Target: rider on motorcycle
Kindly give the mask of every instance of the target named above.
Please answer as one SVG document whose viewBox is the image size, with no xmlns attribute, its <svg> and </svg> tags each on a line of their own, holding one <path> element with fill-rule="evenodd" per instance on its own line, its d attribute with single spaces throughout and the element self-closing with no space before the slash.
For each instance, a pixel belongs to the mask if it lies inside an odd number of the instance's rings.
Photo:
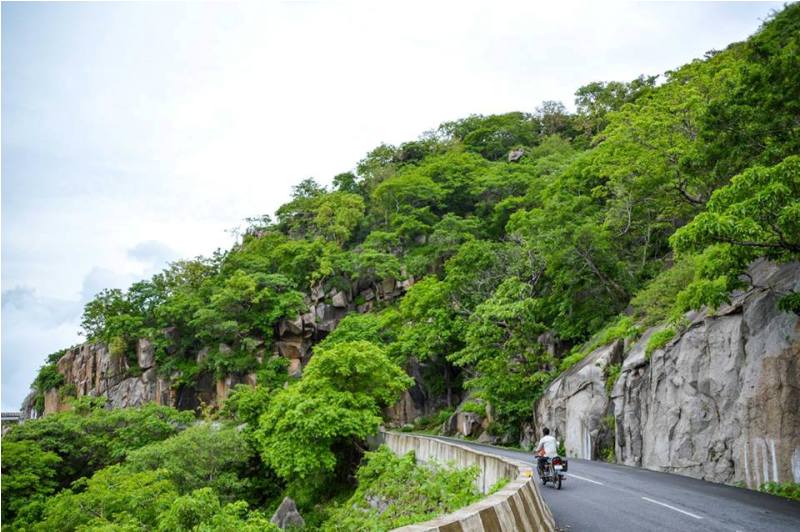
<svg viewBox="0 0 800 532">
<path fill-rule="evenodd" d="M 558 456 L 558 444 L 556 438 L 550 435 L 550 430 L 547 428 L 543 428 L 543 436 L 539 441 L 535 452 L 538 457 L 538 470 L 541 477 L 545 465 L 549 459 Z"/>
</svg>

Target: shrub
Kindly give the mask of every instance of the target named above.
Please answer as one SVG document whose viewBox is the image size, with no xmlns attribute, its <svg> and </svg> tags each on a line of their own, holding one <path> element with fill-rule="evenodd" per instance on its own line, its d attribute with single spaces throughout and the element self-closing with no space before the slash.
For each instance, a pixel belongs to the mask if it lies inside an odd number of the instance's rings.
<svg viewBox="0 0 800 532">
<path fill-rule="evenodd" d="M 127 463 L 133 471 L 162 470 L 165 477 L 172 481 L 182 495 L 206 487 L 213 488 L 222 502 L 232 502 L 238 499 L 244 499 L 259 503 L 266 494 L 255 492 L 263 490 L 254 490 L 248 474 L 256 456 L 255 451 L 250 448 L 243 433 L 233 428 L 220 427 L 217 423 L 202 423 L 189 428 L 177 435 L 161 442 L 154 443 L 129 453 Z M 269 472 L 261 472 L 263 477 L 269 477 Z M 280 485 L 273 477 L 272 485 Z"/>
<path fill-rule="evenodd" d="M 596 334 L 584 345 L 576 349 L 568 356 L 562 360 L 559 368 L 560 372 L 564 372 L 582 360 L 589 354 L 600 347 L 621 339 L 634 339 L 639 337 L 641 333 L 641 328 L 634 322 L 633 318 L 626 316 L 621 316 L 614 322 L 606 327 Z"/>
<path fill-rule="evenodd" d="M 613 389 L 615 384 L 619 377 L 621 373 L 621 364 L 617 363 L 618 364 L 610 364 L 606 366 L 605 371 L 606 377 L 606 381 L 605 385 L 607 393 L 611 393 Z"/>
<path fill-rule="evenodd" d="M 679 259 L 669 268 L 663 271 L 638 292 L 631 301 L 635 317 L 640 320 L 643 326 L 651 326 L 668 318 L 675 303 L 678 294 L 693 281 L 695 273 L 697 260 L 695 255 L 687 254 Z"/>
<path fill-rule="evenodd" d="M 484 404 L 474 401 L 468 401 L 462 405 L 461 404 L 460 410 L 463 412 L 472 413 L 481 416 L 486 416 L 486 407 Z"/>
<path fill-rule="evenodd" d="M 800 483 L 793 482 L 778 483 L 774 482 L 760 484 L 759 491 L 798 501 L 800 501 Z"/>
<path fill-rule="evenodd" d="M 648 361 L 654 351 L 663 347 L 676 335 L 676 331 L 671 328 L 667 328 L 660 331 L 653 333 L 649 339 L 645 351 L 645 356 Z"/>
<path fill-rule="evenodd" d="M 142 447 L 150 443 L 163 440 L 177 433 L 195 418 L 191 412 L 179 412 L 172 408 L 150 404 L 136 408 L 108 410 L 104 408 L 105 398 L 82 397 L 72 401 L 72 411 L 54 413 L 42 418 L 31 420 L 16 426 L 3 437 L 3 449 L 11 441 L 35 441 L 43 451 L 55 453 L 62 460 L 55 477 L 60 488 L 66 488 L 79 477 L 88 477 L 103 467 L 121 462 L 129 451 Z"/>
<path fill-rule="evenodd" d="M 461 469 L 434 463 L 418 465 L 412 452 L 398 458 L 387 447 L 383 446 L 376 451 L 367 453 L 356 475 L 358 486 L 351 498 L 337 507 L 323 526 L 323 530 L 387 530 L 422 521 L 451 512 L 479 500 L 481 496 L 474 483 L 478 473 L 477 466 Z"/>
</svg>

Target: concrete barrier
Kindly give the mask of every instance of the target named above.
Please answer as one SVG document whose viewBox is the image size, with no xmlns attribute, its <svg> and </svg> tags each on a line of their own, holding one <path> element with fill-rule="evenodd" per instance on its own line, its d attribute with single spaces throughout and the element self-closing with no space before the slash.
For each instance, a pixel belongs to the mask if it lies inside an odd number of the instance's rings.
<svg viewBox="0 0 800 532">
<path fill-rule="evenodd" d="M 499 456 L 475 450 L 459 444 L 413 434 L 382 431 L 379 440 L 396 454 L 401 456 L 413 450 L 418 461 L 427 462 L 435 461 L 444 464 L 451 463 L 460 468 L 477 465 L 480 472 L 475 484 L 482 493 L 487 493 L 501 478 L 510 480 L 504 488 L 478 502 L 447 515 L 422 523 L 406 526 L 394 530 L 406 532 L 439 531 L 444 532 L 506 532 L 517 531 L 532 532 L 541 531 L 554 532 L 555 528 L 553 516 L 542 498 L 534 481 L 532 467 L 528 464 Z"/>
</svg>

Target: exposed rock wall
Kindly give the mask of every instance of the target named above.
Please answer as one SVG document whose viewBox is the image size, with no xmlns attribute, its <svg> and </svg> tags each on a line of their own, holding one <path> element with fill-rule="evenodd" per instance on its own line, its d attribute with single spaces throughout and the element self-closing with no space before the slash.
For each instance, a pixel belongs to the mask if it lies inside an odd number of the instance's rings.
<svg viewBox="0 0 800 532">
<path fill-rule="evenodd" d="M 179 385 L 175 375 L 164 375 L 159 372 L 152 343 L 146 339 L 139 339 L 136 348 L 136 368 L 131 368 L 125 356 L 113 356 L 105 345 L 88 343 L 69 349 L 57 363 L 58 371 L 64 376 L 66 385 L 73 385 L 78 396 L 106 396 L 112 408 L 132 407 L 151 402 L 183 409 L 195 409 L 203 405 L 219 404 L 227 397 L 234 386 L 241 383 L 255 385 L 256 374 L 232 374 L 216 380 L 209 372 L 201 373 L 192 385 Z M 403 295 L 414 282 L 410 279 L 402 281 L 387 279 L 377 283 L 372 283 L 353 293 L 335 289 L 326 291 L 321 287 L 315 287 L 306 297 L 307 311 L 292 319 L 282 320 L 276 328 L 272 355 L 289 359 L 289 373 L 298 377 L 311 357 L 313 345 L 334 329 L 347 314 L 353 312 L 363 313 L 372 310 L 377 303 L 387 303 Z M 397 421 L 408 422 L 431 411 L 430 400 L 419 390 L 411 389 L 396 408 L 387 411 Z M 67 408 L 59 390 L 54 389 L 45 393 L 44 415 Z M 204 347 L 195 357 L 199 365 L 208 357 L 209 349 Z M 26 419 L 34 416 L 32 401 L 27 400 L 24 414 Z M 220 352 L 230 351 L 230 347 L 223 344 L 217 347 Z M 175 331 L 164 331 L 168 335 Z"/>
<path fill-rule="evenodd" d="M 606 370 L 609 365 L 619 363 L 622 357 L 623 343 L 618 341 L 594 351 L 579 363 L 563 374 L 550 385 L 536 406 L 536 425 L 540 428 L 547 427 L 556 434 L 563 443 L 569 456 L 587 459 L 597 459 L 600 455 L 600 450 L 608 440 L 610 428 L 605 420 L 612 411 L 612 405 L 606 389 Z"/>
<path fill-rule="evenodd" d="M 136 356 L 140 375 L 132 376 L 126 358 L 112 355 L 104 345 L 87 343 L 68 350 L 57 363 L 58 371 L 64 376 L 66 384 L 73 385 L 78 396 L 108 396 L 110 407 L 121 408 L 141 405 L 148 402 L 174 406 L 176 397 L 170 381 L 157 373 L 153 347 L 148 340 L 142 339 L 138 341 Z M 45 393 L 44 415 L 65 409 L 65 403 L 58 390 L 53 389 Z"/>
<path fill-rule="evenodd" d="M 800 319 L 796 314 L 780 311 L 776 304 L 781 295 L 800 288 L 800 265 L 757 263 L 751 270 L 755 288 L 734 296 L 731 303 L 712 314 L 705 311 L 688 316 L 689 326 L 648 360 L 644 353 L 651 330 L 627 350 L 619 377 L 609 397 L 604 393 L 605 375 L 591 368 L 603 366 L 603 348 L 592 354 L 577 368 L 555 381 L 536 405 L 534 415 L 538 426 L 555 426 L 558 437 L 565 439 L 568 455 L 596 458 L 596 439 L 604 427 L 597 413 L 613 410 L 616 459 L 620 463 L 726 483 L 742 483 L 753 488 L 766 481 L 800 482 Z"/>
</svg>

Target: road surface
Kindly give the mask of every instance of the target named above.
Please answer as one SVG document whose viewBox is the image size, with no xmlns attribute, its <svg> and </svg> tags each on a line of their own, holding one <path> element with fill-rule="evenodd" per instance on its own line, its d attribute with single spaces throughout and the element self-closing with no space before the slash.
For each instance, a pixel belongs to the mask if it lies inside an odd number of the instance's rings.
<svg viewBox="0 0 800 532">
<path fill-rule="evenodd" d="M 561 491 L 539 483 L 541 493 L 551 509 L 559 529 L 571 532 L 594 531 L 681 531 L 700 530 L 733 532 L 738 531 L 800 531 L 800 503 L 750 490 L 708 482 L 678 475 L 656 472 L 638 468 L 577 459 L 569 459 L 569 470 Z M 484 451 L 535 464 L 535 458 L 528 453 L 449 438 L 441 438 Z"/>
</svg>

